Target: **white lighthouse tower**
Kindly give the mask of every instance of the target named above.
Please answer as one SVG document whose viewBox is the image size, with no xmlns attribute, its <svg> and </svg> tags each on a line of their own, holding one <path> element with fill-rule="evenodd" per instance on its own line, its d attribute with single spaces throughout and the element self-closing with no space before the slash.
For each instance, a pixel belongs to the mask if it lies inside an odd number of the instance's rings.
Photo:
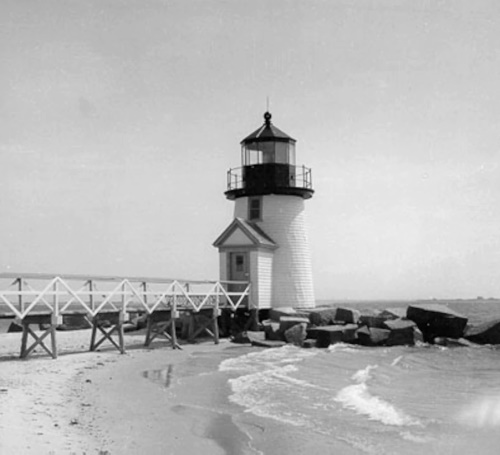
<svg viewBox="0 0 500 455">
<path fill-rule="evenodd" d="M 310 308 L 315 306 L 310 253 L 306 226 L 305 201 L 313 196 L 311 169 L 296 165 L 295 140 L 271 124 L 271 114 L 267 111 L 264 115 L 265 124 L 241 141 L 241 167 L 228 170 L 226 198 L 235 202 L 234 219 L 213 244 L 219 249 L 221 280 L 247 281 L 251 283 L 249 306 L 254 309 L 264 309 L 285 307 Z"/>
</svg>

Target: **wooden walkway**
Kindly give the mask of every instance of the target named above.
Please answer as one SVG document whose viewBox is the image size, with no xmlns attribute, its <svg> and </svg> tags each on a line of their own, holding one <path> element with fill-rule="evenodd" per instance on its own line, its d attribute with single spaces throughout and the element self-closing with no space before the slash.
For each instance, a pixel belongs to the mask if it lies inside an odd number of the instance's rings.
<svg viewBox="0 0 500 455">
<path fill-rule="evenodd" d="M 170 341 L 173 348 L 180 348 L 176 335 L 176 324 L 179 319 L 188 317 L 191 322 L 190 339 L 205 331 L 218 343 L 219 337 L 218 319 L 223 309 L 233 311 L 248 307 L 250 284 L 246 282 L 195 281 L 136 277 L 116 277 L 76 275 L 20 274 L 0 274 L 0 317 L 16 317 L 22 326 L 21 357 L 26 358 L 39 346 L 55 359 L 57 355 L 56 328 L 64 316 L 84 315 L 92 325 L 90 350 L 96 350 L 103 342 L 108 341 L 124 354 L 123 326 L 129 314 L 147 314 L 147 327 L 145 345 L 149 346 L 155 337 L 163 337 Z M 44 328 L 40 336 L 32 328 L 35 323 Z M 49 336 L 51 341 L 49 347 L 44 341 Z M 229 291 L 230 288 L 239 288 L 237 292 Z M 28 338 L 34 339 L 29 347 Z"/>
</svg>

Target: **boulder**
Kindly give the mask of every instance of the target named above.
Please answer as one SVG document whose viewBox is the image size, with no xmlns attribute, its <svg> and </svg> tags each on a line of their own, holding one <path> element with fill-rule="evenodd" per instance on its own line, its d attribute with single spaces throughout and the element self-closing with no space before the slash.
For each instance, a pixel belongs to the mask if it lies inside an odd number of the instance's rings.
<svg viewBox="0 0 500 455">
<path fill-rule="evenodd" d="M 303 344 L 303 348 L 311 348 L 316 347 L 316 339 L 315 339 L 308 338 L 304 340 Z"/>
<path fill-rule="evenodd" d="M 255 340 L 257 341 L 252 341 L 252 345 L 255 346 L 268 348 L 272 348 L 281 347 L 287 344 L 286 343 L 285 341 L 265 340 Z"/>
<path fill-rule="evenodd" d="M 494 320 L 488 321 L 478 325 L 471 326 L 466 329 L 464 337 L 469 340 L 475 343 L 484 344 L 500 344 L 500 319 L 496 319 Z"/>
<path fill-rule="evenodd" d="M 342 342 L 350 343 L 355 341 L 357 339 L 357 335 L 356 334 L 359 327 L 357 324 L 347 324 L 343 326 L 342 327 Z"/>
<path fill-rule="evenodd" d="M 280 330 L 284 334 L 287 330 L 295 325 L 304 323 L 307 325 L 309 322 L 309 318 L 300 317 L 288 316 L 281 316 L 279 321 L 280 325 L 279 331 Z"/>
<path fill-rule="evenodd" d="M 476 344 L 464 338 L 456 339 L 444 337 L 436 337 L 434 340 L 434 344 L 442 346 L 451 347 L 471 347 L 476 346 Z"/>
<path fill-rule="evenodd" d="M 306 338 L 312 339 L 316 340 L 317 338 L 318 331 L 319 331 L 321 327 L 309 327 L 306 331 Z"/>
<path fill-rule="evenodd" d="M 324 326 L 333 324 L 335 320 L 337 311 L 336 308 L 326 308 L 314 310 L 309 313 L 309 319 L 312 324 L 318 326 Z"/>
<path fill-rule="evenodd" d="M 138 331 L 139 330 L 147 327 L 147 320 L 148 314 L 146 313 L 142 313 L 144 314 L 138 314 L 131 318 L 130 322 L 136 326 Z"/>
<path fill-rule="evenodd" d="M 407 314 L 407 308 L 405 307 L 394 307 L 396 308 L 391 308 L 383 310 L 380 314 L 380 317 L 382 317 L 387 320 L 390 319 L 402 319 L 406 318 Z"/>
<path fill-rule="evenodd" d="M 424 341 L 432 343 L 435 337 L 444 337 L 457 339 L 462 337 L 467 323 L 467 318 L 443 305 L 437 304 L 417 304 L 408 306 L 407 313 L 407 318 L 415 322 L 424 335 Z"/>
<path fill-rule="evenodd" d="M 252 343 L 256 341 L 264 341 L 265 339 L 265 332 L 261 331 L 246 331 L 238 333 L 234 336 L 233 336 L 232 340 L 234 343 L 245 344 Z"/>
<path fill-rule="evenodd" d="M 422 343 L 424 342 L 424 338 L 422 333 L 418 327 L 416 326 L 414 326 L 413 330 L 414 334 L 413 335 L 415 344 L 418 343 Z"/>
<path fill-rule="evenodd" d="M 88 329 L 92 327 L 92 325 L 86 315 L 80 314 L 67 314 L 62 316 L 62 324 L 57 326 L 57 330 L 66 330 L 70 331 L 73 330 L 77 330 Z"/>
<path fill-rule="evenodd" d="M 357 337 L 359 345 L 368 346 L 379 346 L 384 345 L 386 341 L 389 337 L 391 332 L 387 329 L 372 327 L 365 326 L 357 329 Z"/>
<path fill-rule="evenodd" d="M 301 323 L 295 325 L 284 332 L 284 336 L 286 341 L 297 346 L 302 347 L 305 339 L 306 339 L 306 335 L 307 323 Z"/>
<path fill-rule="evenodd" d="M 390 330 L 390 334 L 385 344 L 388 346 L 405 345 L 415 345 L 414 330 L 416 326 L 415 322 L 409 320 L 397 319 L 393 320 L 387 320 L 384 324 L 386 328 Z"/>
<path fill-rule="evenodd" d="M 326 348 L 332 344 L 338 343 L 342 341 L 343 332 L 342 331 L 343 326 L 337 325 L 332 326 L 328 326 L 320 327 L 314 329 L 316 338 L 316 346 L 322 348 Z M 310 331 L 308 331 L 308 336 L 310 336 Z"/>
<path fill-rule="evenodd" d="M 237 333 L 236 334 L 232 336 L 231 340 L 233 343 L 244 344 L 249 344 L 250 342 L 249 337 L 248 339 L 247 332 L 245 331 Z"/>
<path fill-rule="evenodd" d="M 384 329 L 384 322 L 388 319 L 380 314 L 380 312 L 371 311 L 367 310 L 363 310 L 360 315 L 359 319 L 358 324 L 362 326 L 367 326 L 371 328 L 379 328 Z"/>
<path fill-rule="evenodd" d="M 261 331 L 247 331 L 246 334 L 248 339 L 252 344 L 255 342 L 265 341 L 265 332 Z"/>
<path fill-rule="evenodd" d="M 283 332 L 280 331 L 280 325 L 278 322 L 274 322 L 270 320 L 267 320 L 262 322 L 263 329 L 265 334 L 265 338 L 268 340 L 275 340 L 284 341 L 284 337 Z"/>
<path fill-rule="evenodd" d="M 297 313 L 295 309 L 291 307 L 281 307 L 283 308 L 271 309 L 269 311 L 269 318 L 273 321 L 278 322 L 282 316 L 295 316 Z"/>
<path fill-rule="evenodd" d="M 306 335 L 311 338 L 316 337 L 316 343 L 317 347 L 327 347 L 331 344 L 334 344 L 340 342 L 352 342 L 356 340 L 356 332 L 358 328 L 357 324 L 350 324 L 346 325 L 334 325 L 314 328 L 309 330 Z"/>
<path fill-rule="evenodd" d="M 337 322 L 352 323 L 357 324 L 360 316 L 360 312 L 357 310 L 355 310 L 347 308 L 337 308 L 336 312 L 335 321 Z"/>
</svg>

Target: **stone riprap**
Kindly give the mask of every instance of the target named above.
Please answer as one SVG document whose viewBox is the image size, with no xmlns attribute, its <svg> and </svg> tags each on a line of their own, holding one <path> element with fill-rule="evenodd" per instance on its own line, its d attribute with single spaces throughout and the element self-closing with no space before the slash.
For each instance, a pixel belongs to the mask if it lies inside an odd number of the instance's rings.
<svg viewBox="0 0 500 455">
<path fill-rule="evenodd" d="M 395 346 L 402 345 L 411 346 L 422 341 L 449 347 L 468 346 L 476 344 L 500 344 L 500 318 L 474 326 L 467 325 L 468 319 L 442 304 L 411 304 L 406 308 L 391 308 L 383 311 L 373 310 L 358 311 L 347 308 L 318 308 L 308 312 L 300 311 L 276 311 L 273 317 L 279 317 L 278 321 L 274 320 L 266 320 L 261 323 L 262 332 L 259 338 L 251 333 L 239 338 L 240 343 L 243 338 L 253 344 L 261 346 L 264 338 L 268 346 L 277 346 L 287 343 L 305 347 L 327 347 L 333 344 L 342 342 L 367 346 Z"/>
</svg>

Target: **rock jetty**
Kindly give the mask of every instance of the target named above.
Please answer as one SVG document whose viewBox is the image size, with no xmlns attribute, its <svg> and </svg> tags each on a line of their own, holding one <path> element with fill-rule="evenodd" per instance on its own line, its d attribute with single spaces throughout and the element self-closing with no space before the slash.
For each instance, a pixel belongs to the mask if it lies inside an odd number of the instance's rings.
<svg viewBox="0 0 500 455">
<path fill-rule="evenodd" d="M 319 308 L 305 311 L 288 308 L 269 311 L 269 319 L 261 321 L 257 331 L 247 331 L 235 337 L 235 342 L 247 342 L 259 346 L 273 347 L 292 344 L 302 347 L 314 347 L 325 348 L 336 343 L 348 343 L 366 346 L 411 346 L 422 342 L 450 347 L 467 346 L 478 344 L 500 344 L 500 318 L 475 326 L 468 323 L 468 318 L 450 309 L 446 305 L 427 303 L 412 304 L 405 308 L 391 308 L 383 310 L 366 310 L 360 311 L 343 306 Z"/>
</svg>

